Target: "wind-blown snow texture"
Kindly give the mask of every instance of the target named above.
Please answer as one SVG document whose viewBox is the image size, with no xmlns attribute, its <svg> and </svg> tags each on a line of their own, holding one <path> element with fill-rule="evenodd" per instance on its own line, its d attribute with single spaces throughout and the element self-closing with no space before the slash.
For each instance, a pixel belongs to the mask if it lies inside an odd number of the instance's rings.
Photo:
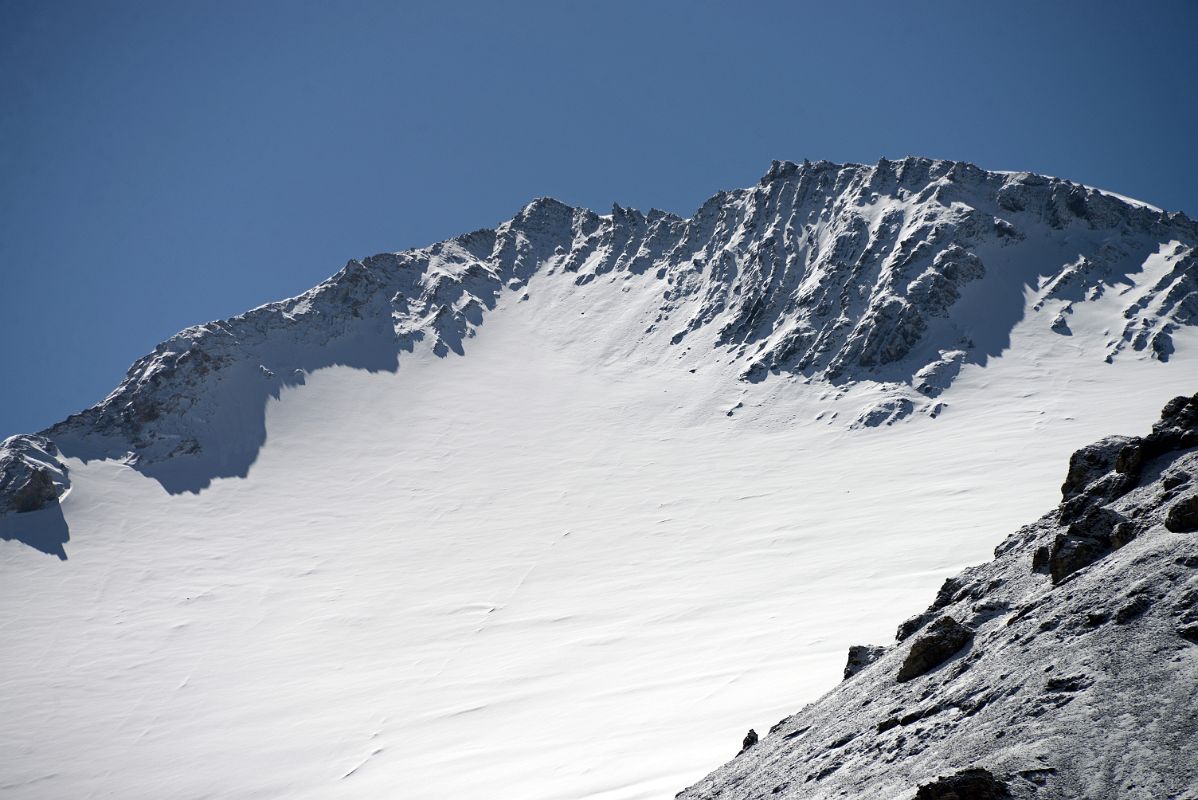
<svg viewBox="0 0 1198 800">
<path fill-rule="evenodd" d="M 1067 798 L 1196 798 L 1198 789 L 1198 547 L 1198 397 L 1171 401 L 1148 437 L 1109 439 L 1075 454 L 1062 506 L 1008 538 L 995 550 L 995 560 L 947 579 L 928 610 L 899 627 L 899 644 L 871 654 L 872 661 L 817 702 L 778 723 L 761 743 L 678 796 L 683 800 L 862 797 L 911 798 L 921 785 L 920 800 L 959 796 L 933 792 L 937 779 L 981 769 L 994 781 L 987 792 L 962 793 L 960 797 Z M 1059 565 L 1069 541 L 1102 541 L 1101 549 L 1083 562 Z M 944 640 L 935 626 L 961 630 L 959 639 Z"/>
<path fill-rule="evenodd" d="M 671 795 L 735 751 L 743 736 L 823 693 L 841 675 L 847 646 L 887 635 L 890 615 L 918 611 L 927 585 L 985 557 L 1000 537 L 1050 505 L 1067 454 L 1103 433 L 1132 433 L 1171 396 L 1193 392 L 1197 351 L 1193 222 L 1056 179 L 984 172 L 965 164 L 908 159 L 876 165 L 777 164 L 755 188 L 717 195 L 690 219 L 618 209 L 607 217 L 542 199 L 505 224 L 427 248 L 357 261 L 305 295 L 182 332 L 136 363 L 110 398 L 37 436 L 9 440 L 0 455 L 10 513 L 0 515 L 1 598 L 5 639 L 0 666 L 0 792 L 14 797 L 481 798 L 643 800 Z M 1076 536 L 1047 558 L 1078 564 L 1105 546 L 1102 537 Z"/>
<path fill-rule="evenodd" d="M 963 363 L 984 363 L 1008 347 L 1010 331 L 1024 313 L 1023 285 L 1043 284 L 1038 303 L 1059 308 L 1053 329 L 1066 336 L 1073 307 L 1124 283 L 1136 287 L 1122 302 L 1123 327 L 1108 332 L 1107 359 L 1129 348 L 1168 360 L 1174 330 L 1198 320 L 1198 224 L 1179 213 L 1167 214 L 1079 185 L 1026 173 L 990 173 L 965 163 L 909 158 L 872 166 L 776 162 L 756 187 L 712 196 L 689 220 L 659 211 L 643 213 L 617 206 L 606 217 L 545 198 L 532 203 L 510 222 L 418 250 L 351 261 L 342 271 L 304 295 L 183 331 L 134 364 L 123 382 L 104 402 L 46 431 L 67 452 L 84 458 L 136 456 L 136 465 L 172 490 L 201 489 L 213 477 L 245 474 L 264 438 L 261 410 L 266 400 L 314 369 L 333 364 L 394 371 L 400 352 L 428 336 L 436 354 L 459 353 L 504 290 L 520 291 L 535 273 L 567 273 L 577 285 L 650 273 L 657 280 L 641 316 L 640 349 L 728 350 L 745 381 L 761 381 L 770 373 L 794 373 L 839 385 L 865 380 L 912 386 L 919 393 L 899 391 L 857 416 L 857 424 L 876 426 L 936 406 L 923 400 L 947 389 Z M 199 470 L 161 464 L 171 458 L 203 462 Z"/>
</svg>

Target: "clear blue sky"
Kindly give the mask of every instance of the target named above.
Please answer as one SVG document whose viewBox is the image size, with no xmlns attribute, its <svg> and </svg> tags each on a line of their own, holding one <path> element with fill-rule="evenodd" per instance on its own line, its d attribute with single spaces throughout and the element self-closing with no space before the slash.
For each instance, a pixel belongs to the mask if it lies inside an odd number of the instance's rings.
<svg viewBox="0 0 1198 800">
<path fill-rule="evenodd" d="M 355 257 L 416 246 L 505 220 L 533 197 L 547 195 L 606 211 L 613 202 L 688 214 L 717 189 L 751 185 L 775 158 L 870 162 L 909 154 L 968 160 L 987 168 L 1036 169 L 1198 215 L 1198 2 L 709 2 L 286 2 L 0 1 L 0 435 L 36 430 L 103 398 L 133 360 L 181 328 L 303 291 Z"/>
</svg>

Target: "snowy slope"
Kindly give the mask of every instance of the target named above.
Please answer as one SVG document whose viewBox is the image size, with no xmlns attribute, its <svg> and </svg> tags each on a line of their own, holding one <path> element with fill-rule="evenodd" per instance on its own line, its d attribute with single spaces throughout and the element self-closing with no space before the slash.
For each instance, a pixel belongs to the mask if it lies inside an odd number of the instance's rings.
<svg viewBox="0 0 1198 800">
<path fill-rule="evenodd" d="M 984 172 L 968 165 L 910 159 L 876 165 L 776 164 L 756 188 L 717 195 L 689 220 L 616 208 L 609 217 L 538 200 L 509 223 L 425 249 L 355 262 L 309 294 L 180 333 L 133 366 L 125 382 L 103 403 L 48 430 L 71 489 L 44 510 L 0 517 L 0 595 L 7 646 L 0 653 L 0 786 L 15 797 L 114 795 L 125 797 L 667 797 L 727 757 L 748 725 L 764 726 L 835 684 L 849 643 L 882 639 L 899 616 L 920 610 L 929 582 L 985 557 L 1002 536 L 1052 503 L 1066 455 L 1106 432 L 1132 432 L 1169 397 L 1194 390 L 1195 223 L 1063 181 Z"/>
</svg>

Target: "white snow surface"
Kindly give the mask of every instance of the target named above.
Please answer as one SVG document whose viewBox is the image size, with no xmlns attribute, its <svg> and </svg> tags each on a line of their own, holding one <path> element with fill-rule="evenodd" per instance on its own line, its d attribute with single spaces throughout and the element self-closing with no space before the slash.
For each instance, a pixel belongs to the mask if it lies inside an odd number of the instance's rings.
<svg viewBox="0 0 1198 800">
<path fill-rule="evenodd" d="M 965 365 L 935 406 L 889 426 L 849 429 L 860 408 L 893 400 L 894 385 L 867 381 L 836 387 L 798 374 L 743 382 L 744 365 L 695 333 L 693 351 L 637 348 L 652 271 L 580 283 L 550 270 L 500 295 L 462 357 L 434 353 L 436 338 L 417 343 L 393 371 L 333 366 L 317 369 L 266 402 L 265 442 L 245 476 L 216 477 L 202 491 L 174 493 L 119 460 L 65 458 L 73 484 L 60 509 L 71 532 L 64 562 L 12 541 L 0 542 L 0 596 L 4 640 L 0 660 L 0 791 L 5 797 L 238 798 L 668 798 L 734 754 L 747 727 L 762 730 L 837 683 L 849 644 L 890 641 L 897 623 L 925 607 L 942 578 L 987 557 L 1001 538 L 1056 504 L 1069 453 L 1109 433 L 1138 434 L 1169 398 L 1196 390 L 1198 342 L 1192 327 L 1176 328 L 1167 364 L 1118 343 L 1130 300 L 1168 272 L 1164 245 L 1136 277 L 1074 304 L 1056 283 L 1024 287 L 1024 313 L 1000 355 Z M 1050 330 L 1058 313 L 1068 315 L 1068 336 Z"/>
</svg>

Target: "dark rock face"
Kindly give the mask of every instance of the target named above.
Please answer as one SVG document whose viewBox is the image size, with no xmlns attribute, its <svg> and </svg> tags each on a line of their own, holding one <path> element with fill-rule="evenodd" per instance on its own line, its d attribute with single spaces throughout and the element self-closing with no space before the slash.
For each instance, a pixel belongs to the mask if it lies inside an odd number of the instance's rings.
<svg viewBox="0 0 1198 800">
<path fill-rule="evenodd" d="M 10 500 L 10 508 L 18 513 L 30 512 L 38 510 L 57 500 L 58 492 L 47 470 L 40 468 L 33 468 L 27 482 L 15 489 Z"/>
<path fill-rule="evenodd" d="M 854 645 L 849 648 L 847 661 L 844 671 L 844 680 L 849 679 L 880 658 L 885 651 L 885 647 L 872 645 Z"/>
<path fill-rule="evenodd" d="M 1122 515 L 1104 507 L 1090 507 L 1077 521 L 1070 524 L 1065 533 L 1056 537 L 1048 553 L 1048 567 L 1054 583 L 1060 583 L 1070 575 L 1127 543 L 1136 535 L 1136 527 Z"/>
<path fill-rule="evenodd" d="M 1112 471 L 1125 472 L 1135 457 L 1131 455 L 1135 450 L 1136 439 L 1132 437 L 1111 436 L 1078 450 L 1071 456 L 1067 476 L 1062 488 L 1062 496 L 1067 500 L 1076 496 L 1092 483 Z M 1123 455 L 1126 450 L 1128 455 Z"/>
<path fill-rule="evenodd" d="M 900 643 L 905 641 L 912 635 L 921 629 L 934 617 L 934 613 L 928 612 L 924 612 L 908 619 L 899 625 L 896 631 L 896 641 Z"/>
<path fill-rule="evenodd" d="M 1031 568 L 1033 572 L 1049 572 L 1049 565 L 1051 549 L 1049 546 L 1041 546 L 1034 551 L 1031 564 Z"/>
<path fill-rule="evenodd" d="M 52 442 L 40 436 L 18 435 L 3 441 L 0 445 L 0 513 L 26 513 L 39 510 L 55 502 L 68 486 L 66 467 L 58 460 L 58 451 Z"/>
<path fill-rule="evenodd" d="M 1179 396 L 1170 401 L 1162 411 L 1161 419 L 1154 425 L 1151 434 L 1146 438 L 1147 450 L 1154 456 L 1172 449 L 1179 449 L 1198 446 L 1198 394 L 1191 397 Z"/>
<path fill-rule="evenodd" d="M 915 640 L 897 676 L 898 682 L 906 682 L 925 674 L 943 663 L 969 643 L 973 637 L 973 631 L 949 616 L 940 618 Z"/>
<path fill-rule="evenodd" d="M 1198 495 L 1190 495 L 1179 500 L 1171 506 L 1165 520 L 1165 525 L 1170 531 L 1182 533 L 1198 531 Z"/>
<path fill-rule="evenodd" d="M 1059 583 L 1075 572 L 1093 563 L 1109 553 L 1112 549 L 1107 541 L 1085 537 L 1075 537 L 1063 534 L 1056 538 L 1049 553 L 1049 561 L 1050 573 L 1054 583 Z"/>
<path fill-rule="evenodd" d="M 1198 446 L 1198 396 L 1174 398 L 1163 410 L 1161 417 L 1147 437 L 1109 437 L 1075 452 L 1071 458 L 1069 471 L 1062 489 L 1064 500 L 1058 512 L 1060 521 L 1069 525 L 1066 531 L 1055 538 L 1047 555 L 1047 565 L 1054 584 L 1059 584 L 1071 575 L 1124 546 L 1138 535 L 1140 526 L 1106 506 L 1129 493 L 1140 484 L 1144 463 L 1167 453 Z M 1164 523 L 1173 532 L 1198 531 L 1198 496 L 1187 496 L 1171 505 Z M 1176 471 L 1162 477 L 1162 487 L 1168 491 L 1189 482 L 1189 473 Z"/>
<path fill-rule="evenodd" d="M 971 768 L 947 777 L 940 777 L 934 782 L 920 786 L 916 794 L 916 800 L 1003 800 L 1011 796 L 1006 784 L 998 780 L 985 768 Z"/>
<path fill-rule="evenodd" d="M 759 736 L 754 729 L 749 729 L 742 742 L 742 746 L 740 754 L 742 754 L 757 744 L 759 740 Z"/>
</svg>

